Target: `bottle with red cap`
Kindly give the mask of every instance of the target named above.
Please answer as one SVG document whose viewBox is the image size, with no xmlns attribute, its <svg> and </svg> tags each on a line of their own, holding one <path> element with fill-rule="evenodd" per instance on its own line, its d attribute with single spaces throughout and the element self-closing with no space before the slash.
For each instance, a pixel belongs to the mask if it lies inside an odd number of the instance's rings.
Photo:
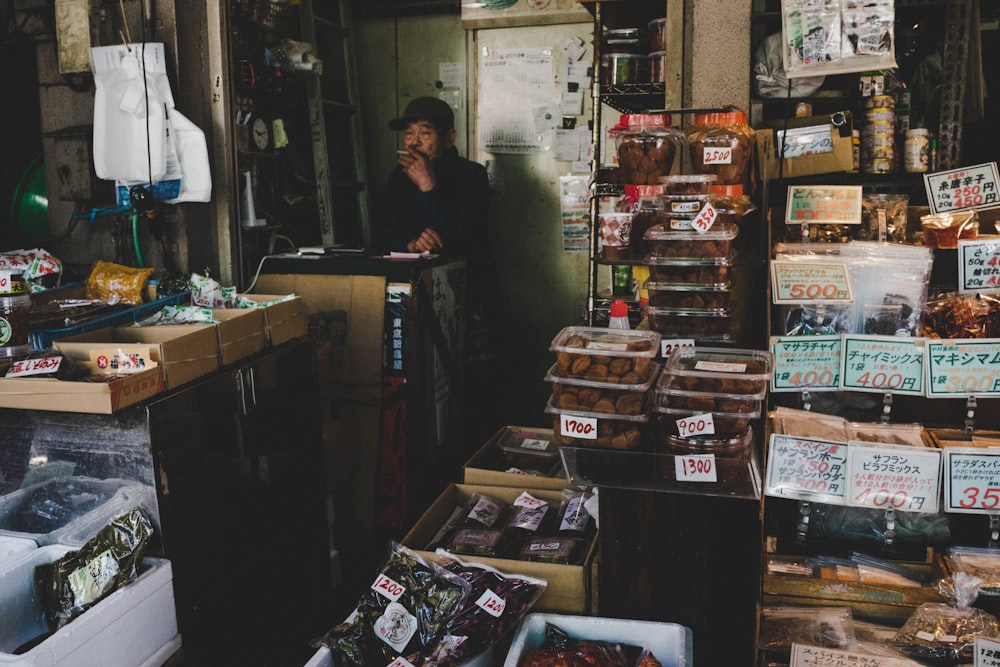
<svg viewBox="0 0 1000 667">
<path fill-rule="evenodd" d="M 615 299 L 610 306 L 610 317 L 608 327 L 610 329 L 631 329 L 628 314 L 628 306 L 622 299 Z"/>
</svg>

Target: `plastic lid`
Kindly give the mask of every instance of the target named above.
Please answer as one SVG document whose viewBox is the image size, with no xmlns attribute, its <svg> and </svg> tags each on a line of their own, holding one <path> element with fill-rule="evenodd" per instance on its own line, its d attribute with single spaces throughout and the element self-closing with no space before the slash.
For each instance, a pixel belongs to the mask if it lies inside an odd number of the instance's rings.
<svg viewBox="0 0 1000 667">
<path fill-rule="evenodd" d="M 622 114 L 619 119 L 619 122 L 616 128 L 646 127 L 658 127 L 656 126 L 668 127 L 671 125 L 672 119 L 669 114 Z"/>
<path fill-rule="evenodd" d="M 722 197 L 734 197 L 743 195 L 743 188 L 742 184 L 722 184 L 716 185 L 714 184 L 709 186 L 710 193 Z"/>
<path fill-rule="evenodd" d="M 743 111 L 733 110 L 734 111 L 708 113 L 702 114 L 695 114 L 694 121 L 694 125 L 748 125 L 747 117 Z"/>
<path fill-rule="evenodd" d="M 929 133 L 928 129 L 924 128 L 914 128 L 907 130 L 906 135 L 909 136 L 925 136 Z"/>
<path fill-rule="evenodd" d="M 610 317 L 628 317 L 628 306 L 623 300 L 617 299 L 611 303 L 610 310 Z"/>
</svg>

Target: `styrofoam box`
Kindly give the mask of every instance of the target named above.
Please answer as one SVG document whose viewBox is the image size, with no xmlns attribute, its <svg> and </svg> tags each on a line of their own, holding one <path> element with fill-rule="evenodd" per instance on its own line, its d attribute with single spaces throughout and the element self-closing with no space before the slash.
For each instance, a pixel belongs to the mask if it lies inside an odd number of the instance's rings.
<svg viewBox="0 0 1000 667">
<path fill-rule="evenodd" d="M 0 497 L 0 536 L 31 539 L 39 546 L 58 544 L 76 547 L 82 546 L 115 517 L 138 506 L 143 507 L 148 513 L 155 508 L 155 491 L 150 487 L 131 480 L 117 479 L 102 480 L 80 477 L 76 478 L 54 478 L 18 490 Z M 59 481 L 83 481 L 112 495 L 108 500 L 86 513 L 74 518 L 64 525 L 47 533 L 31 533 L 10 528 L 15 515 L 31 498 L 33 493 L 47 484 L 51 484 Z"/>
<path fill-rule="evenodd" d="M 27 552 L 32 551 L 38 547 L 37 543 L 34 540 L 20 537 L 8 536 L 0 535 L 0 568 L 9 559 L 14 556 Z"/>
<path fill-rule="evenodd" d="M 616 641 L 644 648 L 650 651 L 663 667 L 693 667 L 693 636 L 690 629 L 682 625 L 672 623 L 541 613 L 532 613 L 524 618 L 514 638 L 503 667 L 517 667 L 522 654 L 539 648 L 543 644 L 546 624 L 550 623 L 562 629 L 573 638 L 606 641 Z"/>
<path fill-rule="evenodd" d="M 319 649 L 310 659 L 304 667 L 335 667 L 330 649 L 324 646 Z M 492 663 L 493 651 L 491 647 L 475 658 L 462 664 L 462 667 L 489 667 Z"/>
<path fill-rule="evenodd" d="M 26 653 L 14 655 L 9 652 L 48 630 L 35 589 L 34 568 L 39 565 L 51 563 L 71 549 L 65 545 L 49 545 L 13 558 L 0 567 L 0 666 L 37 667 L 96 665 L 103 667 L 131 667 L 161 664 L 180 647 L 175 614 L 171 564 L 167 560 L 148 558 L 143 560 L 143 571 L 136 579 L 99 602 Z"/>
</svg>

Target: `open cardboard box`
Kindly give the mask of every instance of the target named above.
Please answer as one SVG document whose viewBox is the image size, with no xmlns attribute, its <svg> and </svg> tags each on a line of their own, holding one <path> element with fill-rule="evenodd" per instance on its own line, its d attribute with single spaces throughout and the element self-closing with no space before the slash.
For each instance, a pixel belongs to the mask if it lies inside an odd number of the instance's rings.
<svg viewBox="0 0 1000 667">
<path fill-rule="evenodd" d="M 769 123 L 773 126 L 756 130 L 756 143 L 760 172 L 769 179 L 792 178 L 817 174 L 851 171 L 853 167 L 853 143 L 851 134 L 852 120 L 850 112 L 841 112 L 827 116 L 816 116 L 783 120 Z M 829 126 L 833 151 L 779 159 L 780 145 L 777 134 L 779 130 L 793 130 L 810 127 Z"/>
<path fill-rule="evenodd" d="M 219 343 L 215 325 L 209 324 L 138 327 L 133 326 L 108 328 L 60 339 L 53 344 L 56 348 L 75 359 L 89 360 L 91 350 L 132 345 L 150 347 L 152 354 L 152 360 L 158 363 L 163 375 L 165 388 L 172 389 L 213 372 L 219 368 Z"/>
<path fill-rule="evenodd" d="M 297 296 L 289 300 L 274 304 L 264 308 L 267 336 L 270 345 L 278 346 L 297 338 L 305 338 L 308 334 L 308 314 L 304 303 L 301 297 Z M 259 303 L 264 303 L 281 298 L 285 295 L 253 294 L 243 294 L 242 296 Z"/>
<path fill-rule="evenodd" d="M 226 366 L 251 356 L 263 350 L 267 342 L 265 310 L 252 308 L 240 309 L 228 308 L 226 309 L 213 309 L 213 316 L 217 321 L 218 348 L 221 366 Z"/>
<path fill-rule="evenodd" d="M 463 554 L 459 556 L 462 560 L 486 564 L 506 573 L 527 575 L 547 581 L 547 588 L 533 607 L 540 610 L 561 612 L 584 613 L 589 612 L 590 582 L 590 564 L 594 556 L 597 542 L 595 538 L 588 550 L 583 563 L 579 565 L 568 565 L 476 556 Z M 448 519 L 456 507 L 464 505 L 474 493 L 482 493 L 511 504 L 524 490 L 540 499 L 557 502 L 561 499 L 560 491 L 548 489 L 536 489 L 521 487 L 502 487 L 462 484 L 451 484 L 442 493 L 406 535 L 401 543 L 417 552 L 428 561 L 435 561 L 435 553 L 426 550 L 427 545 L 433 540 L 438 530 Z"/>
<path fill-rule="evenodd" d="M 556 460 L 558 475 L 545 477 L 542 476 L 505 472 L 512 466 L 504 460 L 503 453 L 497 443 L 510 429 L 522 429 L 522 427 L 507 426 L 500 429 L 464 464 L 463 479 L 465 484 L 524 488 L 528 486 L 538 489 L 548 489 L 559 491 L 572 485 L 567 482 L 561 459 L 557 455 Z M 552 429 L 545 428 L 523 427 L 524 430 L 552 435 Z"/>
</svg>

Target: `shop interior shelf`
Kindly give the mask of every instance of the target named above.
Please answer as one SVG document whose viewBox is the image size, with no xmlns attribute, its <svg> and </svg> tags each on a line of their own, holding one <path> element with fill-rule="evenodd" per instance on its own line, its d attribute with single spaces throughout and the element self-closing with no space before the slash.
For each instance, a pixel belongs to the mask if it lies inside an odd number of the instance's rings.
<svg viewBox="0 0 1000 667">
<path fill-rule="evenodd" d="M 755 456 L 748 460 L 731 459 L 716 457 L 714 461 L 718 482 L 677 481 L 675 473 L 675 456 L 655 453 L 626 451 L 596 448 L 563 446 L 560 450 L 568 480 L 572 485 L 605 487 L 693 495 L 703 495 L 760 501 L 761 481 L 759 464 Z"/>
</svg>

